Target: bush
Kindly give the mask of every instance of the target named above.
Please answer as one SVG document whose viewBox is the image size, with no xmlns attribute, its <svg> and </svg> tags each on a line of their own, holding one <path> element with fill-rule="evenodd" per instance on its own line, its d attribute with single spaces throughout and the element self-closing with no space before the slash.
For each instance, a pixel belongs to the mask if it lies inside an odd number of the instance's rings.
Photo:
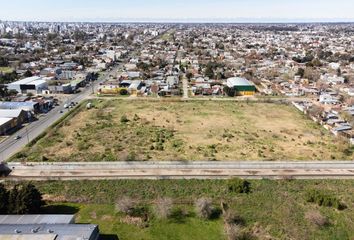
<svg viewBox="0 0 354 240">
<path fill-rule="evenodd" d="M 125 115 L 123 115 L 120 120 L 121 123 L 128 123 L 129 121 L 128 117 Z"/>
<path fill-rule="evenodd" d="M 305 214 L 305 219 L 306 219 L 311 223 L 318 226 L 319 227 L 327 226 L 329 223 L 329 221 L 327 217 L 323 216 L 320 212 L 316 211 L 310 211 Z"/>
<path fill-rule="evenodd" d="M 331 194 L 323 192 L 324 191 L 314 190 L 309 190 L 306 194 L 306 201 L 309 202 L 318 204 L 319 206 L 332 207 L 337 208 L 335 209 L 341 210 L 345 208 L 345 207 L 336 197 L 331 195 Z"/>
<path fill-rule="evenodd" d="M 230 210 L 227 210 L 223 215 L 224 220 L 225 224 L 233 224 L 241 226 L 245 225 L 245 223 L 244 219 L 234 212 Z"/>
<path fill-rule="evenodd" d="M 156 216 L 162 219 L 166 219 L 170 217 L 172 212 L 173 202 L 174 201 L 170 198 L 159 198 L 161 199 L 157 199 L 157 200 L 155 203 L 154 209 Z"/>
<path fill-rule="evenodd" d="M 135 205 L 132 200 L 133 199 L 127 198 L 129 197 L 125 197 L 123 198 L 118 200 L 115 207 L 116 209 L 116 211 L 121 212 L 125 214 L 129 215 L 133 214 L 135 206 Z"/>
<path fill-rule="evenodd" d="M 213 213 L 214 209 L 212 205 L 212 200 L 208 198 L 199 198 L 195 203 L 196 212 L 199 217 L 205 219 L 210 219 Z"/>
<path fill-rule="evenodd" d="M 230 192 L 241 193 L 249 193 L 251 190 L 251 186 L 250 182 L 247 181 L 242 179 L 236 178 L 235 178 L 228 181 L 228 188 Z"/>
</svg>

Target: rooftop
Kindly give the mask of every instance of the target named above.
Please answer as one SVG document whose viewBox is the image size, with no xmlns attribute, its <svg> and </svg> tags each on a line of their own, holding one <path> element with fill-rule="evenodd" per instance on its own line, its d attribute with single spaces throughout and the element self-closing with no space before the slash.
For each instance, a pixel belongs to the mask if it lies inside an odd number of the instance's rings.
<svg viewBox="0 0 354 240">
<path fill-rule="evenodd" d="M 33 77 L 26 78 L 15 82 L 10 83 L 11 86 L 11 84 L 18 85 L 35 84 L 40 84 L 44 82 L 45 82 L 42 78 L 37 76 L 33 76 Z"/>
<path fill-rule="evenodd" d="M 38 240 L 36 239 L 51 240 L 72 240 L 95 239 L 98 234 L 98 226 L 89 224 L 5 224 L 1 225 L 0 223 L 0 240 L 15 239 Z"/>
<path fill-rule="evenodd" d="M 3 224 L 66 224 L 73 223 L 74 221 L 74 215 L 0 215 L 0 225 Z"/>
<path fill-rule="evenodd" d="M 0 126 L 11 121 L 12 119 L 13 118 L 0 117 Z"/>
<path fill-rule="evenodd" d="M 254 84 L 246 79 L 245 78 L 235 77 L 233 78 L 231 78 L 227 79 L 227 84 L 229 87 L 238 86 L 254 86 Z"/>
</svg>

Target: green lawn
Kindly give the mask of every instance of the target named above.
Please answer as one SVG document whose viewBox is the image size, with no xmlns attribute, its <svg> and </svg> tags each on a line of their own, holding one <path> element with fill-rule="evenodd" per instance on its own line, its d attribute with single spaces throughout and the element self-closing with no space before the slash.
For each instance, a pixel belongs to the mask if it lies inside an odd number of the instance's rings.
<svg viewBox="0 0 354 240">
<path fill-rule="evenodd" d="M 199 198 L 204 197 L 212 198 L 215 207 L 219 207 L 222 200 L 227 203 L 232 211 L 236 212 L 244 222 L 244 229 L 256 235 L 257 239 L 264 239 L 267 235 L 277 239 L 354 239 L 354 181 L 346 180 L 295 180 L 291 181 L 283 180 L 276 181 L 264 180 L 251 180 L 251 194 L 237 194 L 229 191 L 227 180 L 164 180 L 158 181 L 118 180 L 100 181 L 36 182 L 35 184 L 44 194 L 49 203 L 63 206 L 52 207 L 50 213 L 62 213 L 77 212 L 77 221 L 81 223 L 92 223 L 99 224 L 103 234 L 119 235 L 119 239 L 225 239 L 222 216 L 218 219 L 209 221 L 201 220 L 195 216 L 194 207 L 194 201 Z M 176 208 L 182 209 L 186 213 L 183 218 L 164 220 L 159 220 L 154 216 L 153 211 L 149 211 L 148 227 L 138 227 L 133 224 L 123 223 L 124 215 L 116 212 L 114 206 L 116 201 L 123 197 L 129 197 L 140 204 L 151 209 L 156 199 L 163 197 L 172 198 Z M 306 192 L 311 189 L 322 190 L 338 199 L 347 207 L 343 210 L 338 210 L 332 207 L 324 207 L 306 201 Z M 310 211 L 316 211 L 329 220 L 329 226 L 317 227 L 305 217 Z"/>
</svg>

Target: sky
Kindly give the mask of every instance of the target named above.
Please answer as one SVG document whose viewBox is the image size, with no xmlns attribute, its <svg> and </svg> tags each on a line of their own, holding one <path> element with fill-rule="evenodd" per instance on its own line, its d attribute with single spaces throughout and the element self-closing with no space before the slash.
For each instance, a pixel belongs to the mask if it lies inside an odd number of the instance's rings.
<svg viewBox="0 0 354 240">
<path fill-rule="evenodd" d="M 59 21 L 70 22 L 77 21 L 110 22 L 133 21 L 190 22 L 294 22 L 303 21 L 307 22 L 328 21 L 354 21 L 354 0 L 0 0 L 0 20 L 33 21 Z"/>
</svg>

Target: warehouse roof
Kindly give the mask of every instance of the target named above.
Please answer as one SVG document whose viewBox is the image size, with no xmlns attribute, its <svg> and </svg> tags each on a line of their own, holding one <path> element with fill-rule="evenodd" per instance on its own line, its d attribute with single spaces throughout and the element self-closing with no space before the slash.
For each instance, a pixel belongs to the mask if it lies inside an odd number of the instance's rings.
<svg viewBox="0 0 354 240">
<path fill-rule="evenodd" d="M 45 83 L 46 83 L 46 81 L 42 79 L 43 78 L 37 76 L 33 76 L 33 77 L 26 78 L 15 82 L 10 83 L 9 85 L 39 85 Z"/>
<path fill-rule="evenodd" d="M 12 119 L 13 118 L 0 117 L 0 126 L 2 126 L 2 125 L 7 123 L 11 121 Z"/>
<path fill-rule="evenodd" d="M 45 236 L 44 240 L 52 240 L 53 236 L 57 236 L 53 239 L 57 240 L 80 239 L 97 239 L 95 238 L 99 233 L 97 225 L 85 224 L 5 224 L 0 226 L 0 240 L 4 235 L 5 239 L 34 239 L 40 239 Z"/>
<path fill-rule="evenodd" d="M 235 77 L 233 78 L 231 78 L 227 79 L 227 83 L 228 87 L 243 86 L 254 86 L 254 84 L 246 79 L 245 78 Z"/>
<path fill-rule="evenodd" d="M 23 110 L 21 109 L 0 109 L 0 117 L 5 118 L 18 118 Z M 1 215 L 0 217 L 1 219 Z"/>
<path fill-rule="evenodd" d="M 22 109 L 24 108 L 29 109 L 27 108 L 33 109 L 35 105 L 39 104 L 36 102 L 0 102 L 0 109 Z"/>
<path fill-rule="evenodd" d="M 74 215 L 0 215 L 0 225 L 3 224 L 69 224 L 74 222 Z"/>
<path fill-rule="evenodd" d="M 30 235 L 15 235 L 11 234 L 13 235 L 0 235 L 0 240 L 55 240 L 57 236 L 56 234 L 44 234 L 39 236 L 37 235 L 32 236 Z"/>
</svg>

